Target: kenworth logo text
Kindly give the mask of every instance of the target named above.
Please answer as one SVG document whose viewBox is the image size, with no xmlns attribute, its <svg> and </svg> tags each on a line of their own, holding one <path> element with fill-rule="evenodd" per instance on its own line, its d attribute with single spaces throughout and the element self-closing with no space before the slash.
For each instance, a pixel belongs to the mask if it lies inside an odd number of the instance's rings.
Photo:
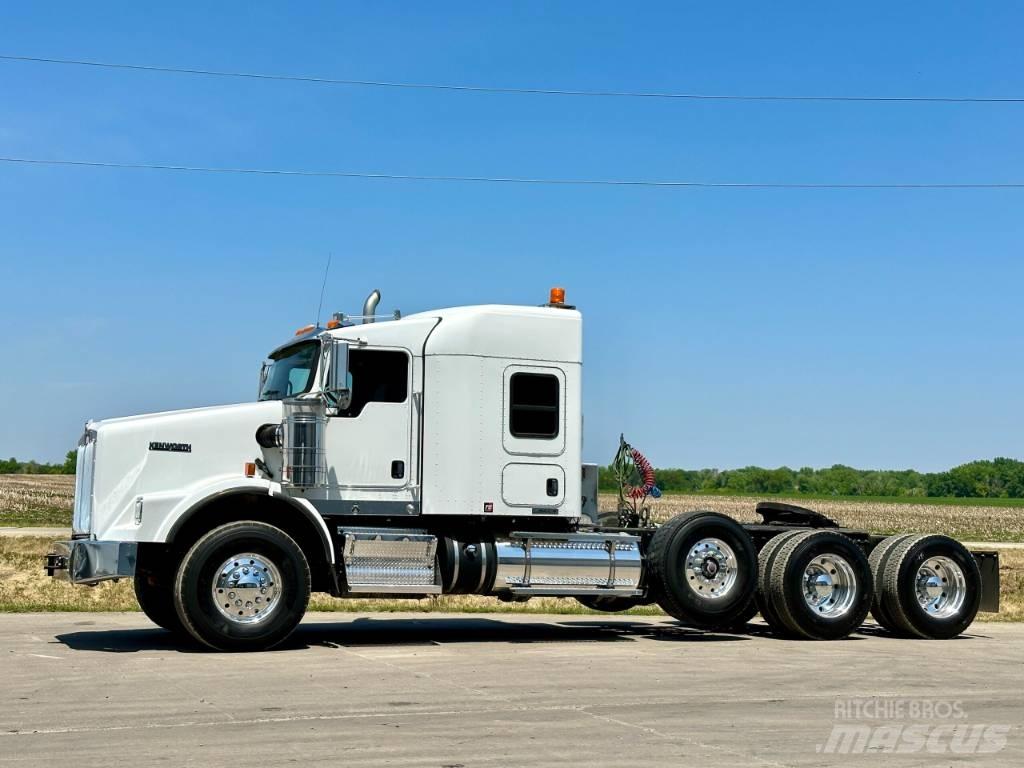
<svg viewBox="0 0 1024 768">
<path fill-rule="evenodd" d="M 179 452 L 186 453 L 191 453 L 192 449 L 192 445 L 187 443 L 165 442 L 154 441 L 149 443 L 149 451 L 156 451 Z"/>
</svg>

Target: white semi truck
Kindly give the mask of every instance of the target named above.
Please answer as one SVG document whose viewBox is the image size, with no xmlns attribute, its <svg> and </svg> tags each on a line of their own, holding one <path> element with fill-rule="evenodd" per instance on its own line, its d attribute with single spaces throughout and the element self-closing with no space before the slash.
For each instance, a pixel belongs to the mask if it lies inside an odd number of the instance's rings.
<svg viewBox="0 0 1024 768">
<path fill-rule="evenodd" d="M 581 464 L 582 318 L 556 288 L 545 306 L 465 306 L 382 320 L 374 315 L 381 294 L 374 291 L 356 318 L 338 314 L 324 328 L 309 326 L 272 352 L 262 368 L 257 402 L 88 422 L 79 445 L 72 538 L 55 544 L 45 566 L 50 574 L 86 586 L 110 579 L 133 579 L 140 606 L 156 624 L 218 650 L 264 649 L 283 641 L 302 619 L 312 590 L 344 597 L 479 594 L 520 601 L 538 595 L 571 597 L 597 609 L 613 611 L 653 601 L 686 625 L 713 630 L 741 628 L 758 610 L 776 633 L 807 639 L 840 639 L 859 627 L 871 610 L 878 623 L 900 635 L 945 639 L 962 633 L 980 610 L 998 610 L 998 562 L 995 552 L 971 552 L 947 536 L 886 536 L 844 529 L 808 509 L 761 503 L 762 524 L 742 524 L 724 515 L 697 510 L 657 525 L 626 503 L 610 516 L 598 512 L 596 466 Z"/>
</svg>

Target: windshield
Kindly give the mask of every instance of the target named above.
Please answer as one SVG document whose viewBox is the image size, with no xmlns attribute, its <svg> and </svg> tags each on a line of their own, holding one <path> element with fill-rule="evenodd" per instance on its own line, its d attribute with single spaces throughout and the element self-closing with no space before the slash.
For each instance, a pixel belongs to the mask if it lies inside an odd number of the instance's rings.
<svg viewBox="0 0 1024 768">
<path fill-rule="evenodd" d="M 320 348 L 319 341 L 311 341 L 298 344 L 275 353 L 267 368 L 258 400 L 276 400 L 295 396 L 309 391 L 314 381 Z"/>
</svg>

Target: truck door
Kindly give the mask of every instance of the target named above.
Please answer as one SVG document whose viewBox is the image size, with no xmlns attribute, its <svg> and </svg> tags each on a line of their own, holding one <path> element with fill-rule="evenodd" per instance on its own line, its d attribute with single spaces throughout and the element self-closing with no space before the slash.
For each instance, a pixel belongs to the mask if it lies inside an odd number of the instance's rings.
<svg viewBox="0 0 1024 768">
<path fill-rule="evenodd" d="M 328 471 L 328 497 L 333 511 L 348 514 L 409 514 L 408 505 L 412 502 L 415 479 L 412 381 L 412 357 L 406 348 L 351 348 L 349 359 L 351 398 L 348 407 L 328 419 L 325 439 Z"/>
</svg>

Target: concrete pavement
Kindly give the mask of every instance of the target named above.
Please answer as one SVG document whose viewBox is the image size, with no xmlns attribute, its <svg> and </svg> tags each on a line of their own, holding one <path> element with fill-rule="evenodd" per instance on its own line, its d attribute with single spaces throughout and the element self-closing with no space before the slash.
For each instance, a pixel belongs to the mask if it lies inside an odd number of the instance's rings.
<svg viewBox="0 0 1024 768">
<path fill-rule="evenodd" d="M 77 766 L 287 764 L 355 766 L 679 766 L 878 765 L 878 746 L 892 737 L 892 727 L 921 726 L 932 740 L 883 757 L 887 765 L 1022 765 L 1023 759 L 1024 625 L 976 624 L 968 637 L 946 642 L 893 639 L 870 631 L 842 642 L 812 643 L 773 639 L 752 624 L 753 635 L 707 635 L 686 630 L 665 618 L 514 615 L 312 614 L 283 649 L 257 654 L 215 654 L 180 645 L 139 614 L 0 614 L 0 766 L 69 763 Z M 833 730 L 858 728 L 845 753 Z"/>
</svg>

